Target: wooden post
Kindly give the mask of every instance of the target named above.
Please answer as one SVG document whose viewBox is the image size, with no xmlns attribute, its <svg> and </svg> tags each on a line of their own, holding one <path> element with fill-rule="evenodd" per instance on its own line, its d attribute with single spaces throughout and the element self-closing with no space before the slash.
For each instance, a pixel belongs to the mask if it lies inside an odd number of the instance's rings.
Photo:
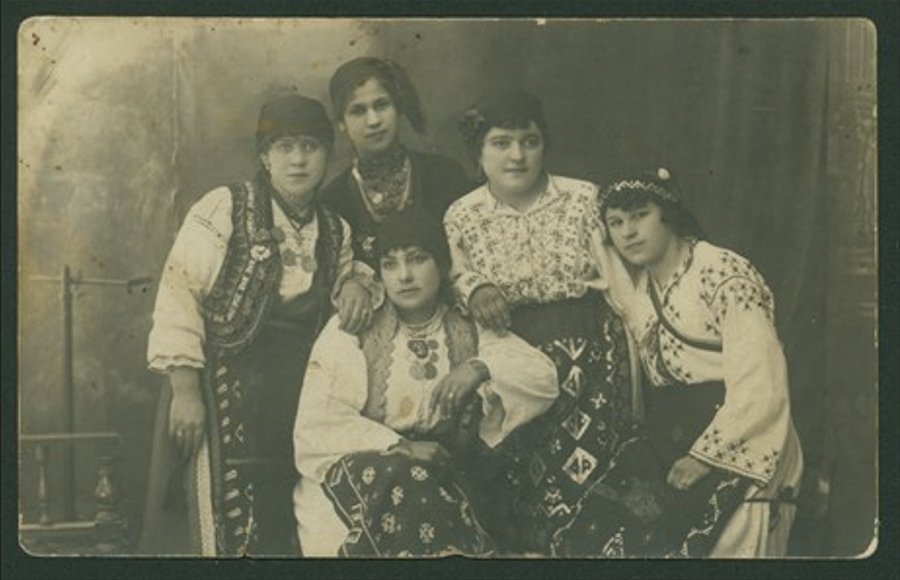
<svg viewBox="0 0 900 580">
<path fill-rule="evenodd" d="M 38 475 L 37 488 L 39 512 L 39 524 L 45 526 L 49 525 L 53 522 L 50 513 L 50 503 L 47 479 L 48 459 L 47 446 L 40 444 L 35 447 L 35 458 L 38 470 Z"/>
<path fill-rule="evenodd" d="M 63 433 L 71 433 L 75 432 L 74 385 L 74 365 L 73 308 L 74 282 L 68 265 L 63 267 L 61 279 L 62 287 L 61 295 L 63 316 L 63 354 L 62 358 L 63 388 L 62 396 L 63 416 Z M 75 501 L 76 497 L 76 484 L 74 460 L 74 446 L 66 445 L 62 451 L 62 470 L 63 484 L 62 497 L 63 521 L 76 521 Z"/>
</svg>

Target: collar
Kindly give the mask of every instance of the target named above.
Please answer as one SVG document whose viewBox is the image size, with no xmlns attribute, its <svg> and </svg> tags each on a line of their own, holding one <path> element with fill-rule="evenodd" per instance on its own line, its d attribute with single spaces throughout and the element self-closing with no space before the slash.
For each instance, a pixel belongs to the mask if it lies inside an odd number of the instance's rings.
<svg viewBox="0 0 900 580">
<path fill-rule="evenodd" d="M 562 197 L 562 193 L 557 184 L 555 176 L 547 173 L 547 186 L 538 196 L 536 200 L 525 210 L 521 211 L 498 199 L 490 192 L 488 184 L 486 183 L 482 185 L 479 191 L 481 201 L 489 211 L 495 212 L 504 215 L 510 215 L 518 217 L 525 216 L 539 211 L 551 204 L 555 202 Z"/>
</svg>

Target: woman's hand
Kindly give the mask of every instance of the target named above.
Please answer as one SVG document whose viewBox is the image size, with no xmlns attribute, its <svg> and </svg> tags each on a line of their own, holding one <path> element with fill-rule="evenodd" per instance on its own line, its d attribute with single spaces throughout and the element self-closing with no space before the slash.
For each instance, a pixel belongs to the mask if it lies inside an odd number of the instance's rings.
<svg viewBox="0 0 900 580">
<path fill-rule="evenodd" d="M 443 446 L 436 442 L 430 441 L 411 441 L 402 437 L 397 443 L 389 449 L 389 453 L 399 453 L 418 461 L 446 464 L 450 463 L 451 457 L 449 453 Z"/>
<path fill-rule="evenodd" d="M 169 422 L 169 435 L 174 441 L 184 459 L 190 459 L 199 448 L 205 435 L 205 408 L 200 391 L 200 370 L 186 367 L 174 368 L 170 373 L 170 379 L 173 391 L 173 398 L 170 405 Z"/>
<path fill-rule="evenodd" d="M 367 329 L 371 323 L 373 306 L 371 296 L 364 286 L 355 280 L 347 280 L 342 285 L 337 298 L 338 308 L 338 314 L 340 321 L 340 329 L 351 334 L 357 334 Z"/>
<path fill-rule="evenodd" d="M 441 379 L 432 392 L 429 406 L 431 415 L 439 413 L 442 421 L 448 420 L 456 416 L 458 412 L 462 410 L 470 395 L 479 385 L 490 378 L 489 371 L 484 363 L 476 359 L 472 359 L 465 364 L 461 364 L 451 371 Z"/>
<path fill-rule="evenodd" d="M 667 478 L 667 483 L 672 487 L 679 490 L 686 490 L 690 488 L 700 480 L 710 473 L 712 468 L 705 463 L 691 456 L 687 455 L 676 460 L 669 472 Z"/>
<path fill-rule="evenodd" d="M 506 334 L 506 329 L 510 326 L 510 311 L 508 303 L 500 290 L 492 284 L 486 284 L 477 288 L 471 295 L 468 302 L 468 308 L 476 322 L 500 335 Z"/>
</svg>

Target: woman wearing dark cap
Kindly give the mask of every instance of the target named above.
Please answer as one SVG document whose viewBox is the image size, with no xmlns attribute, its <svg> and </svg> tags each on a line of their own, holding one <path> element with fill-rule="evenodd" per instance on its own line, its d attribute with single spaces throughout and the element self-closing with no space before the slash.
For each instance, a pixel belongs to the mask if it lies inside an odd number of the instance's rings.
<svg viewBox="0 0 900 580">
<path fill-rule="evenodd" d="M 508 328 L 549 355 L 555 363 L 561 388 L 560 398 L 545 415 L 511 438 L 499 451 L 497 464 L 506 464 L 495 480 L 507 482 L 495 505 L 498 511 L 494 520 L 506 525 L 507 533 L 499 533 L 509 551 L 531 551 L 559 555 L 569 554 L 561 534 L 577 518 L 580 503 L 594 482 L 604 477 L 621 446 L 631 437 L 639 365 L 631 355 L 624 325 L 600 292 L 590 289 L 586 283 L 600 275 L 590 252 L 591 234 L 598 229 L 597 187 L 592 183 L 550 174 L 544 168 L 544 155 L 550 139 L 540 100 L 523 92 L 494 94 L 472 107 L 459 121 L 463 139 L 487 182 L 450 206 L 444 221 L 453 258 L 453 278 L 458 297 L 477 322 L 500 333 Z M 505 513 L 498 512 L 504 499 L 509 499 Z"/>
<path fill-rule="evenodd" d="M 330 80 L 330 93 L 338 128 L 351 139 L 356 154 L 351 167 L 336 177 L 323 191 L 322 197 L 327 204 L 349 222 L 353 231 L 354 255 L 377 270 L 374 252 L 375 224 L 394 212 L 409 206 L 420 206 L 437 221 L 441 220 L 448 206 L 473 186 L 461 167 L 448 159 L 407 149 L 399 141 L 400 118 L 405 116 L 413 129 L 421 134 L 425 129 L 425 120 L 416 91 L 403 68 L 391 61 L 370 57 L 362 57 L 347 62 L 339 67 Z"/>
<path fill-rule="evenodd" d="M 684 540 L 673 547 L 678 555 L 742 558 L 784 556 L 795 511 L 794 501 L 802 473 L 802 452 L 791 416 L 786 361 L 774 325 L 774 298 L 762 276 L 745 257 L 706 242 L 693 214 L 686 208 L 668 170 L 654 172 L 628 176 L 611 184 L 604 192 L 600 211 L 608 233 L 605 244 L 595 239 L 595 252 L 608 273 L 609 291 L 635 336 L 650 384 L 646 394 L 646 430 L 673 500 L 684 513 L 679 527 L 657 525 L 657 535 L 677 529 Z M 637 285 L 623 267 L 620 257 L 638 270 Z"/>
<path fill-rule="evenodd" d="M 343 325 L 353 331 L 367 324 L 372 304 L 364 265 L 353 263 L 349 227 L 341 218 L 315 201 L 333 142 L 333 128 L 320 102 L 297 95 L 286 95 L 267 102 L 261 109 L 256 138 L 260 170 L 251 181 L 217 188 L 203 196 L 189 211 L 175 241 L 161 278 L 148 349 L 149 368 L 168 375 L 170 386 L 162 390 L 144 538 L 147 551 L 212 555 L 297 554 L 290 496 L 297 476 L 292 465 L 291 430 L 304 370 L 313 341 L 337 305 Z M 178 535 L 166 522 L 186 523 L 187 534 Z"/>
<path fill-rule="evenodd" d="M 356 337 L 340 331 L 336 319 L 326 326 L 313 348 L 299 405 L 294 434 L 296 466 L 302 475 L 294 497 L 299 536 L 306 554 L 318 556 L 376 556 L 487 555 L 493 553 L 493 541 L 480 524 L 482 504 L 465 471 L 468 457 L 480 446 L 494 448 L 512 431 L 546 410 L 559 393 L 554 366 L 546 356 L 512 334 L 499 335 L 475 325 L 450 304 L 449 251 L 439 223 L 417 208 L 396 212 L 379 224 L 376 251 L 387 300 L 376 314 L 371 328 Z"/>
</svg>

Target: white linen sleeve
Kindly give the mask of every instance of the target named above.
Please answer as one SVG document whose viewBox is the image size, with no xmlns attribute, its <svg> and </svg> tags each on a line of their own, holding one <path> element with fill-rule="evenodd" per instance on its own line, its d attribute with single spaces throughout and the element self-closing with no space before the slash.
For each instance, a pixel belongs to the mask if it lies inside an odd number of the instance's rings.
<svg viewBox="0 0 900 580">
<path fill-rule="evenodd" d="M 453 289 L 461 306 L 467 310 L 469 300 L 472 294 L 477 288 L 491 283 L 490 279 L 471 267 L 464 245 L 461 231 L 452 219 L 449 212 L 444 224 L 451 256 L 451 268 L 450 277 L 453 282 Z"/>
<path fill-rule="evenodd" d="M 399 441 L 400 435 L 386 426 L 361 415 L 368 394 L 366 362 L 356 337 L 340 330 L 338 317 L 334 316 L 326 326 L 313 347 L 303 382 L 293 433 L 295 462 L 298 471 L 305 477 L 322 482 L 329 467 L 346 454 L 363 451 L 384 451 Z"/>
<path fill-rule="evenodd" d="M 770 294 L 765 286 L 750 278 L 734 277 L 721 285 L 716 294 L 714 308 L 721 323 L 725 393 L 725 399 L 708 426 L 691 448 L 690 455 L 711 464 L 749 477 L 765 486 L 773 475 L 791 428 L 791 420 L 786 361 L 773 324 Z"/>
<path fill-rule="evenodd" d="M 164 267 L 160 280 L 153 317 L 153 324 L 148 341 L 148 365 L 151 370 L 165 372 L 176 366 L 202 368 L 205 363 L 203 351 L 205 336 L 201 307 L 202 301 L 211 290 L 224 260 L 232 230 L 232 204 L 230 190 L 226 187 L 220 187 L 203 196 L 189 211 L 177 235 Z"/>
<path fill-rule="evenodd" d="M 489 368 L 490 379 L 478 388 L 483 401 L 483 418 L 480 425 L 480 437 L 489 447 L 495 447 L 516 428 L 543 414 L 555 401 L 559 393 L 556 368 L 551 360 L 543 353 L 512 333 L 500 336 L 489 330 L 479 327 L 478 359 Z"/>
</svg>

